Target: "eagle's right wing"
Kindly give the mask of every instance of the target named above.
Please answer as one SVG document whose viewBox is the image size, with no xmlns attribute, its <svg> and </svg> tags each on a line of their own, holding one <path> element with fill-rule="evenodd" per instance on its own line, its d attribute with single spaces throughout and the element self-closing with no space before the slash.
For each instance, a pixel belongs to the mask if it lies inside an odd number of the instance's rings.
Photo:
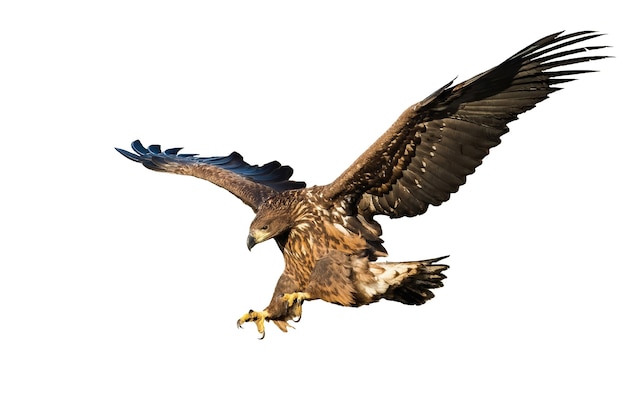
<svg viewBox="0 0 626 417">
<path fill-rule="evenodd" d="M 543 38 L 527 47 L 495 67 L 473 78 L 454 86 L 449 83 L 421 102 L 408 108 L 383 136 L 378 140 L 339 177 L 324 189 L 324 197 L 350 205 L 367 218 L 377 215 L 386 215 L 393 218 L 423 214 L 430 205 L 439 205 L 450 198 L 482 162 L 490 149 L 500 143 L 500 137 L 507 132 L 509 123 L 559 89 L 558 85 L 573 80 L 572 76 L 591 71 L 569 66 L 607 57 L 594 54 L 605 46 L 578 45 L 601 35 L 594 32 L 584 31 L 570 34 L 557 33 Z"/>
<path fill-rule="evenodd" d="M 197 177 L 211 182 L 227 190 L 236 196 L 256 212 L 259 205 L 270 196 L 286 190 L 303 188 L 307 185 L 303 182 L 288 180 L 294 172 L 292 168 L 275 161 L 260 166 L 247 164 L 239 153 L 234 152 L 224 157 L 198 157 L 194 154 L 179 154 L 180 148 L 174 148 L 161 151 L 160 145 L 150 145 L 147 149 L 137 140 L 130 144 L 135 153 L 116 148 L 118 152 L 133 161 L 141 163 L 146 167 L 153 170 Z"/>
</svg>

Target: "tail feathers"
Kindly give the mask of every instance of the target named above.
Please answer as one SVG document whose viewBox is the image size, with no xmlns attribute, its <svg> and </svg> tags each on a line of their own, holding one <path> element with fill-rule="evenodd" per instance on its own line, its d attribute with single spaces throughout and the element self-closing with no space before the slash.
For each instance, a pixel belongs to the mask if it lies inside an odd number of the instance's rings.
<svg viewBox="0 0 626 417">
<path fill-rule="evenodd" d="M 373 265 L 383 268 L 383 270 L 376 274 L 377 278 L 385 281 L 388 285 L 387 290 L 378 297 L 411 305 L 421 305 L 435 296 L 431 290 L 443 286 L 442 280 L 447 277 L 442 273 L 449 267 L 446 265 L 436 263 L 448 256 L 438 258 L 413 262 L 399 262 L 377 263 Z"/>
</svg>

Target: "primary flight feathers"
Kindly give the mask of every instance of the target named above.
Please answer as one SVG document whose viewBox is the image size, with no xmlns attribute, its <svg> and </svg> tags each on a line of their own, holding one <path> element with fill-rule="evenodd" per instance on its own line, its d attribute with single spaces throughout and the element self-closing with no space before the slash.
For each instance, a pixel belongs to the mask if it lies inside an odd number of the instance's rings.
<svg viewBox="0 0 626 417">
<path fill-rule="evenodd" d="M 210 181 L 228 190 L 256 211 L 257 206 L 273 193 L 292 189 L 303 188 L 307 185 L 303 182 L 289 180 L 294 170 L 288 166 L 282 166 L 279 162 L 275 161 L 260 166 L 247 164 L 241 155 L 235 151 L 224 157 L 199 157 L 195 154 L 179 154 L 180 148 L 173 148 L 162 151 L 159 145 L 151 145 L 147 149 L 137 140 L 130 145 L 136 153 L 132 153 L 122 149 L 116 148 L 121 154 L 134 161 L 139 162 L 151 170 L 174 173 L 193 176 Z"/>
</svg>

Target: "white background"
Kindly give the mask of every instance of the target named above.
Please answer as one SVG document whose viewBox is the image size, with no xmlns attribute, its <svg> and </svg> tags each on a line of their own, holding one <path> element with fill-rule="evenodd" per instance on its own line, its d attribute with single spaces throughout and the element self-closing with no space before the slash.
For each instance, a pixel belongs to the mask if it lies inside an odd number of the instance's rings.
<svg viewBox="0 0 626 417">
<path fill-rule="evenodd" d="M 220 7 L 201 2 L 3 2 L 0 11 L 1 266 L 0 275 L 0 416 L 179 416 L 267 414 L 325 415 L 580 415 L 623 416 L 626 411 L 624 224 L 623 46 L 626 39 L 617 2 L 431 2 L 339 3 L 251 2 L 239 0 Z M 390 260 L 414 260 L 450 254 L 448 278 L 433 300 L 420 308 L 385 302 L 357 309 L 343 308 L 318 301 L 305 304 L 302 321 L 286 335 L 270 324 L 264 341 L 258 341 L 253 324 L 237 331 L 234 321 L 249 309 L 265 308 L 284 264 L 273 242 L 246 251 L 245 242 L 252 211 L 225 191 L 196 179 L 150 172 L 113 151 L 136 139 L 210 156 L 237 150 L 253 165 L 276 159 L 295 168 L 294 179 L 322 185 L 333 180 L 409 106 L 457 76 L 459 82 L 492 67 L 536 39 L 557 31 L 587 29 L 608 33 L 595 43 L 610 44 L 616 58 L 585 65 L 601 72 L 584 75 L 511 125 L 511 131 L 451 201 L 418 218 L 382 221 Z"/>
</svg>

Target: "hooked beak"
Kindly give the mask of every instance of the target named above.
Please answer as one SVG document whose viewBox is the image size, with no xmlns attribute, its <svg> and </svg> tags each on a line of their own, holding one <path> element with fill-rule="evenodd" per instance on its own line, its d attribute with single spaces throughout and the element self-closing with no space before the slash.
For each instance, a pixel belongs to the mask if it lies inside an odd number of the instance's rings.
<svg viewBox="0 0 626 417">
<path fill-rule="evenodd" d="M 247 247 L 250 251 L 257 243 L 255 237 L 251 234 L 250 233 L 247 239 Z"/>
</svg>

